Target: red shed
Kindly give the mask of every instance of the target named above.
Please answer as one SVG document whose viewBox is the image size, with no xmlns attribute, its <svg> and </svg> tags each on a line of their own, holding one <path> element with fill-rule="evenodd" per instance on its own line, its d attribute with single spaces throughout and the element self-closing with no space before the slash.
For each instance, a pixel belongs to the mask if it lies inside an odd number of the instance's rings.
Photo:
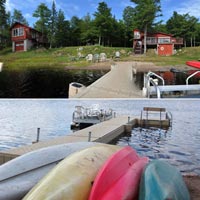
<svg viewBox="0 0 200 200">
<path fill-rule="evenodd" d="M 153 48 L 155 49 L 157 54 L 159 55 L 166 56 L 173 55 L 175 52 L 175 48 L 183 45 L 183 38 L 174 38 L 173 35 L 159 32 L 153 34 L 147 33 L 147 38 L 146 40 L 147 48 Z M 144 43 L 144 33 L 139 31 L 140 30 L 136 29 L 134 31 L 134 36 L 133 45 L 134 51 L 136 54 L 140 54 L 143 53 Z"/>
<path fill-rule="evenodd" d="M 43 37 L 41 32 L 38 31 L 32 28 L 18 22 L 16 22 L 12 25 L 11 30 L 12 48 L 13 52 L 18 51 L 26 51 L 30 49 L 31 47 L 36 46 L 37 46 L 44 43 Z"/>
</svg>

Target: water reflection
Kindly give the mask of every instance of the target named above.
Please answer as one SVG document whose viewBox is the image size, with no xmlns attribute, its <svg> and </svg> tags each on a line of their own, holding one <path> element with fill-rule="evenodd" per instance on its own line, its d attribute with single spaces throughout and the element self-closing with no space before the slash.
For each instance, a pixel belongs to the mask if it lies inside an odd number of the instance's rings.
<svg viewBox="0 0 200 200">
<path fill-rule="evenodd" d="M 173 129 L 165 130 L 153 128 L 148 129 L 134 128 L 132 131 L 131 135 L 128 135 L 118 140 L 117 144 L 124 145 L 128 145 L 133 147 L 139 154 L 143 156 L 147 156 L 151 159 L 159 159 L 166 160 L 172 164 L 178 167 L 182 173 L 194 172 L 195 173 L 200 174 L 200 167 L 196 166 L 197 159 L 199 155 L 192 155 L 192 154 L 189 149 L 185 146 L 186 140 L 185 142 L 185 137 L 181 142 L 180 136 L 174 135 L 173 135 L 175 132 L 171 130 Z"/>
<path fill-rule="evenodd" d="M 181 71 L 177 71 L 179 70 L 174 71 L 172 67 L 171 71 L 159 71 L 155 73 L 157 74 L 163 78 L 165 82 L 165 85 L 184 85 L 186 84 L 186 80 L 192 73 L 196 72 L 195 70 Z M 198 73 L 197 75 L 196 75 L 190 79 L 189 84 L 199 84 L 199 79 L 200 77 Z M 160 84 L 162 84 L 161 81 Z"/>
<path fill-rule="evenodd" d="M 74 82 L 79 82 L 85 85 L 89 85 L 108 72 L 104 70 L 58 70 L 36 69 L 38 70 L 14 71 L 10 72 L 4 71 L 0 73 L 0 98 L 68 98 L 68 91 L 69 83 Z"/>
<path fill-rule="evenodd" d="M 108 70 L 60 70 L 34 69 L 36 70 L 30 69 L 32 70 L 18 71 L 7 71 L 5 70 L 0 73 L 0 98 L 68 98 L 68 90 L 70 82 L 78 82 L 83 84 L 87 86 L 94 82 L 108 72 Z M 155 72 L 164 78 L 166 85 L 175 84 L 177 85 L 184 84 L 188 74 L 184 73 L 166 71 L 164 72 Z M 144 76 L 144 72 L 138 72 L 134 80 L 137 87 L 142 90 L 143 86 Z M 199 77 L 195 77 L 190 80 L 190 84 L 195 84 L 199 83 Z M 190 96 L 191 98 L 195 98 L 197 96 Z"/>
</svg>

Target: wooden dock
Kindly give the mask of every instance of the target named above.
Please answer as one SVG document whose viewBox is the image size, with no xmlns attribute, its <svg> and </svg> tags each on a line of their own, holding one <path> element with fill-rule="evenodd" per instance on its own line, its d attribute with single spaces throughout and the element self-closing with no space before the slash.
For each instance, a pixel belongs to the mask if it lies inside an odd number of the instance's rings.
<svg viewBox="0 0 200 200">
<path fill-rule="evenodd" d="M 1 151 L 0 154 L 0 164 L 2 164 L 14 158 L 29 152 L 42 148 L 60 144 L 75 142 L 80 142 L 89 141 L 93 142 L 110 143 L 114 140 L 123 135 L 123 134 L 130 133 L 134 127 L 136 127 L 141 124 L 140 120 L 136 117 L 122 116 L 118 116 L 120 117 L 113 118 L 109 120 L 89 127 L 75 132 L 65 136 L 61 136 L 50 140 L 42 141 L 29 145 L 23 146 L 18 148 L 10 149 L 5 151 Z M 155 120 L 149 119 L 147 124 L 150 124 L 154 126 L 160 126 L 160 120 Z M 169 126 L 169 120 L 162 120 L 162 124 L 164 128 Z"/>
<path fill-rule="evenodd" d="M 111 71 L 110 71 L 102 77 L 89 86 L 84 89 L 73 97 L 74 98 L 144 98 L 142 95 L 142 90 L 141 90 L 136 86 L 134 76 L 136 72 L 134 70 L 134 63 L 128 62 L 118 62 L 118 63 L 111 66 Z"/>
</svg>

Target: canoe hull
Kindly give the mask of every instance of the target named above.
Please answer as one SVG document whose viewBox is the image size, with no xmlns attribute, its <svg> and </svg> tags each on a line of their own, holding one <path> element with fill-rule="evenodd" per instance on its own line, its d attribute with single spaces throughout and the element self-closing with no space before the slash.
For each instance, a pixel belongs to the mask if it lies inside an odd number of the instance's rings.
<svg viewBox="0 0 200 200">
<path fill-rule="evenodd" d="M 190 200 L 189 193 L 180 173 L 176 168 L 169 164 L 163 161 L 157 160 L 154 161 L 150 162 L 145 169 L 142 176 L 140 185 L 140 189 L 139 200 L 150 200 L 155 199 L 163 200 L 167 199 L 180 200 Z"/>
<path fill-rule="evenodd" d="M 98 171 L 103 164 L 108 158 L 110 156 L 120 148 L 119 146 L 110 145 L 102 144 L 102 145 L 91 147 L 75 153 L 71 155 L 62 161 L 41 180 L 25 197 L 24 200 L 34 200 L 57 199 L 55 200 L 64 199 L 83 200 L 88 199 L 90 190 L 95 177 Z"/>
<path fill-rule="evenodd" d="M 125 147 L 117 152 L 112 156 L 107 161 L 99 172 L 96 178 L 91 191 L 89 200 L 106 200 L 111 199 L 109 200 L 115 199 L 122 200 L 131 200 L 137 197 L 139 187 L 139 183 L 142 172 L 144 167 L 148 162 L 148 158 L 140 158 L 134 150 L 130 147 Z"/>
<path fill-rule="evenodd" d="M 51 170 L 62 160 L 66 157 L 75 152 L 93 146 L 98 145 L 98 143 L 79 142 L 75 143 L 72 143 L 52 146 L 52 147 L 43 148 L 26 154 L 18 157 L 0 166 L 0 199 L 15 200 L 22 199 L 34 185 L 38 183 L 41 178 L 42 178 Z"/>
</svg>

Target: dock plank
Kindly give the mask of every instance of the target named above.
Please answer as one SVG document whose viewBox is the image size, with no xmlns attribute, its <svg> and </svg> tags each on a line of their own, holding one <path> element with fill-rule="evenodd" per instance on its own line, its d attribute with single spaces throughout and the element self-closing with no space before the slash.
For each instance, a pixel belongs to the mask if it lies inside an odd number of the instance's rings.
<svg viewBox="0 0 200 200">
<path fill-rule="evenodd" d="M 113 118 L 109 120 L 92 126 L 75 132 L 71 134 L 65 136 L 61 136 L 56 138 L 44 141 L 41 141 L 37 143 L 31 144 L 33 145 L 28 145 L 17 148 L 11 149 L 4 151 L 0 152 L 0 156 L 7 155 L 5 156 L 9 157 L 9 155 L 13 157 L 19 156 L 32 151 L 42 148 L 54 145 L 62 144 L 66 143 L 75 142 L 88 141 L 88 136 L 90 131 L 91 133 L 91 141 L 101 142 L 108 143 L 116 137 L 116 134 L 122 134 L 124 131 L 124 125 L 128 123 L 128 116 L 120 116 L 122 117 Z M 133 120 L 133 116 L 131 119 Z"/>
<path fill-rule="evenodd" d="M 82 91 L 73 97 L 76 98 L 143 98 L 142 93 L 142 91 L 138 88 L 137 87 L 134 81 L 133 74 L 133 70 L 134 68 L 133 63 L 129 62 L 119 62 L 111 67 L 111 71 L 99 79 Z"/>
<path fill-rule="evenodd" d="M 47 147 L 55 145 L 70 143 L 75 142 L 85 142 L 89 141 L 89 133 L 90 135 L 90 141 L 92 142 L 111 143 L 111 142 L 125 133 L 130 133 L 132 130 L 132 128 L 141 124 L 140 120 L 136 117 L 131 116 L 119 116 L 115 118 L 114 118 L 89 127 L 69 134 L 64 136 L 60 136 L 52 139 L 37 142 L 30 145 L 27 145 L 16 148 L 10 149 L 4 151 L 0 151 L 0 165 L 18 156 L 37 150 L 41 148 Z M 151 119 L 152 120 L 148 120 L 148 124 L 152 125 L 153 126 L 158 126 L 160 125 L 160 121 Z M 169 125 L 169 120 L 162 120 L 162 124 L 163 128 L 164 126 L 168 127 Z"/>
</svg>

